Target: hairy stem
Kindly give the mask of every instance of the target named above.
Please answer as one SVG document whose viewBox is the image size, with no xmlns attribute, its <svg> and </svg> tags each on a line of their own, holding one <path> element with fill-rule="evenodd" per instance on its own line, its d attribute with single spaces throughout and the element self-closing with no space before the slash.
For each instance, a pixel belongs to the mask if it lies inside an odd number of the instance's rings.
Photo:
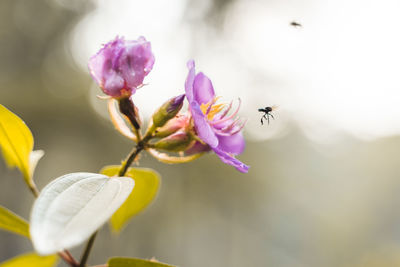
<svg viewBox="0 0 400 267">
<path fill-rule="evenodd" d="M 97 230 L 90 238 L 86 246 L 83 254 L 80 261 L 79 267 L 83 267 L 85 266 L 89 256 L 91 250 L 97 234 Z"/>
<path fill-rule="evenodd" d="M 126 159 L 123 163 L 121 168 L 118 174 L 118 176 L 124 176 L 130 166 L 134 161 L 138 155 L 144 148 L 143 142 L 139 142 L 136 147 L 132 150 Z"/>
</svg>

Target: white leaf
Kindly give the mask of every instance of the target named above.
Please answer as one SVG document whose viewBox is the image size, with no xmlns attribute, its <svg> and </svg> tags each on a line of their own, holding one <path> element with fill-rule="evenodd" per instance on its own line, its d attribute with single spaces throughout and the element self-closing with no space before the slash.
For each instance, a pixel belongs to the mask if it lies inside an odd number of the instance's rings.
<svg viewBox="0 0 400 267">
<path fill-rule="evenodd" d="M 44 255 L 50 254 L 79 245 L 86 240 L 111 217 L 114 212 L 122 205 L 134 187 L 134 180 L 130 178 L 122 177 L 109 178 L 108 176 L 92 173 L 72 173 L 59 177 L 44 188 L 35 202 L 31 213 L 30 226 L 30 233 L 34 247 L 39 254 Z"/>
</svg>

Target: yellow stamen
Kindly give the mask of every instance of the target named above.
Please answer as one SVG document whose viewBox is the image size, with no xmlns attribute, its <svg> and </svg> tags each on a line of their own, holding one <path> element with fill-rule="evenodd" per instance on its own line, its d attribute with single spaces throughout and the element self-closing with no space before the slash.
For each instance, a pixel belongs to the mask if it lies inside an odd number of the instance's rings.
<svg viewBox="0 0 400 267">
<path fill-rule="evenodd" d="M 219 104 L 212 106 L 212 107 L 208 115 L 207 116 L 208 119 L 211 120 L 213 119 L 215 115 L 219 113 L 226 105 L 227 104 Z"/>
<path fill-rule="evenodd" d="M 200 107 L 204 115 L 205 114 L 206 114 L 210 106 L 211 105 L 212 105 L 208 114 L 207 113 L 207 118 L 208 120 L 212 120 L 216 114 L 217 114 L 223 110 L 223 109 L 226 105 L 226 103 L 218 104 L 213 104 L 221 97 L 216 97 L 208 103 L 204 104 L 200 104 L 202 105 Z"/>
<path fill-rule="evenodd" d="M 204 114 L 205 114 L 208 108 L 211 103 L 206 103 L 208 104 L 201 104 L 201 106 L 200 107 L 203 113 Z"/>
</svg>

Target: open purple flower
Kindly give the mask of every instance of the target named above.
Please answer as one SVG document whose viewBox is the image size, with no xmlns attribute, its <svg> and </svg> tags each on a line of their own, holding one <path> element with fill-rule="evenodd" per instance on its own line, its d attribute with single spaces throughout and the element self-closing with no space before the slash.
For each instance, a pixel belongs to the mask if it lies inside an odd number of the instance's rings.
<svg viewBox="0 0 400 267">
<path fill-rule="evenodd" d="M 216 104 L 217 99 L 210 79 L 201 72 L 196 75 L 194 61 L 190 60 L 188 63 L 189 72 L 185 84 L 185 89 L 197 136 L 208 146 L 209 146 L 224 163 L 231 165 L 241 172 L 248 172 L 249 167 L 235 158 L 234 156 L 242 153 L 245 147 L 245 142 L 241 131 L 245 123 L 236 118 L 239 107 L 233 114 L 229 115 L 228 114 L 232 106 L 232 101 L 229 105 L 221 104 Z M 201 149 L 201 144 L 197 144 L 197 149 Z"/>
<path fill-rule="evenodd" d="M 90 58 L 89 67 L 91 75 L 101 88 L 106 95 L 117 98 L 128 97 L 135 93 L 137 88 L 141 86 L 145 77 L 152 69 L 155 60 L 151 50 L 151 44 L 143 37 L 139 37 L 138 40 L 125 40 L 116 36 L 115 40 L 109 42 L 96 54 Z"/>
</svg>

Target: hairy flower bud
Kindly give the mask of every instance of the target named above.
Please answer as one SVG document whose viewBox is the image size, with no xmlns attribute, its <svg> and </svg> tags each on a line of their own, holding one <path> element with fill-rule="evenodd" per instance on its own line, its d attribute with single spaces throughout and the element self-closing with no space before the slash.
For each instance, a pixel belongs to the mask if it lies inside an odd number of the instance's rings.
<svg viewBox="0 0 400 267">
<path fill-rule="evenodd" d="M 89 65 L 89 69 L 92 76 L 97 83 L 101 88 L 105 94 L 115 98 L 121 98 L 128 97 L 135 93 L 137 88 L 141 86 L 145 77 L 152 69 L 154 62 L 154 55 L 152 54 L 150 42 L 146 41 L 145 37 L 141 37 L 137 40 L 125 40 L 116 36 L 115 40 L 109 42 L 96 54 L 90 58 Z"/>
<path fill-rule="evenodd" d="M 187 114 L 181 114 L 177 115 L 168 121 L 165 125 L 161 127 L 156 129 L 154 133 L 154 136 L 158 138 L 162 138 L 170 135 L 178 131 L 178 130 L 186 128 L 189 124 L 190 118 Z"/>
<path fill-rule="evenodd" d="M 171 135 L 160 140 L 153 145 L 154 148 L 168 151 L 177 152 L 184 151 L 192 144 L 194 140 L 193 141 L 192 135 L 184 131 L 179 131 Z"/>
<path fill-rule="evenodd" d="M 176 97 L 172 98 L 166 102 L 154 113 L 152 118 L 154 127 L 161 127 L 165 125 L 169 120 L 175 117 L 182 107 L 185 96 L 184 94 Z"/>
</svg>

